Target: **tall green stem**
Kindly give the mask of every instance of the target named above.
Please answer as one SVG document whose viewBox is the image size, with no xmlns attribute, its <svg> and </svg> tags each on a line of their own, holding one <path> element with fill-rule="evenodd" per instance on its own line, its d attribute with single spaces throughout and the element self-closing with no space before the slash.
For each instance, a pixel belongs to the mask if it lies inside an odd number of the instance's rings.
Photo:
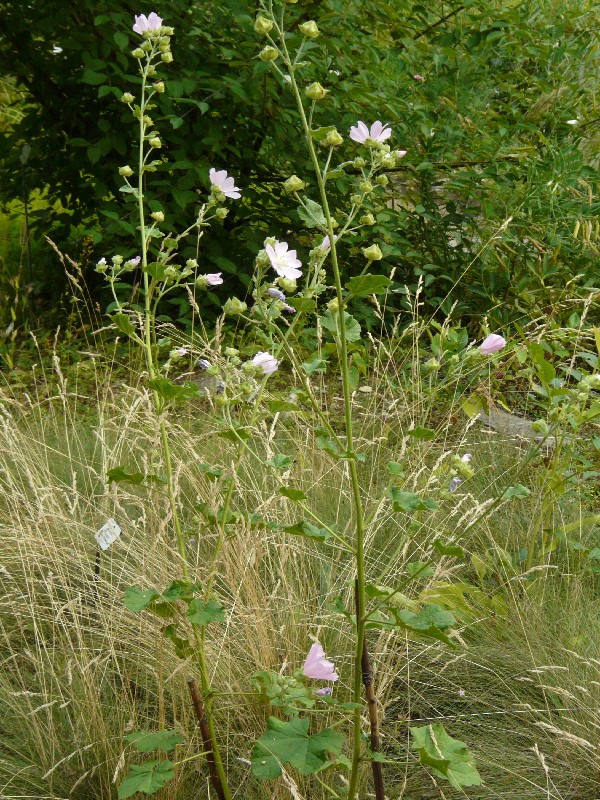
<svg viewBox="0 0 600 800">
<path fill-rule="evenodd" d="M 335 237 L 325 184 L 325 180 L 321 172 L 311 131 L 293 69 L 290 70 L 291 84 L 296 99 L 311 160 L 317 181 L 331 248 L 331 260 L 339 314 L 339 358 L 343 389 L 347 458 L 353 498 L 355 522 L 355 544 L 354 551 L 356 566 L 356 594 L 355 601 L 357 613 L 353 677 L 353 702 L 357 704 L 353 719 L 353 734 L 352 765 L 348 795 L 349 800 L 354 800 L 357 790 L 362 746 L 361 733 L 361 714 L 362 676 L 361 667 L 365 629 L 365 599 L 364 518 L 353 436 L 352 407 L 343 291 L 335 241 Z M 283 35 L 281 41 L 288 65 L 291 63 Z"/>
<path fill-rule="evenodd" d="M 138 196 L 139 222 L 142 252 L 141 256 L 144 296 L 144 331 L 143 344 L 149 378 L 153 380 L 157 375 L 153 343 L 154 317 L 152 306 L 152 291 L 153 285 L 146 270 L 148 259 L 148 253 L 144 202 L 143 181 L 145 157 L 144 152 L 146 125 L 144 118 L 146 103 L 147 72 L 154 50 L 147 57 L 145 68 L 142 68 L 142 83 L 139 126 L 138 182 L 137 190 Z M 213 760 L 224 800 L 232 800 L 220 751 L 212 709 L 213 698 L 204 649 L 203 637 L 198 627 L 193 625 L 193 633 L 196 646 L 196 655 L 200 676 L 200 682 L 204 703 L 205 714 L 210 737 Z M 161 443 L 164 457 L 167 482 L 167 492 L 183 574 L 185 578 L 189 578 L 189 573 L 183 532 L 175 493 L 172 457 L 164 411 L 158 392 L 153 389 L 153 402 L 159 417 Z"/>
</svg>

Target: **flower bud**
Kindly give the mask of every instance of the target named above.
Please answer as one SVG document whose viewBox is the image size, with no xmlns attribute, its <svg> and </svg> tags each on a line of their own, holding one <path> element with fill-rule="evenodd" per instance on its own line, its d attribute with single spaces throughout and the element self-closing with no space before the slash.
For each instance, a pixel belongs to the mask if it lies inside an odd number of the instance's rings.
<svg viewBox="0 0 600 800">
<path fill-rule="evenodd" d="M 388 185 L 389 181 L 388 177 L 384 174 L 385 175 L 379 175 L 376 179 L 376 184 L 380 186 L 384 186 Z"/>
<path fill-rule="evenodd" d="M 319 101 L 323 99 L 328 92 L 319 82 L 314 82 L 307 87 L 305 91 L 306 96 L 310 99 L 315 101 Z"/>
<path fill-rule="evenodd" d="M 134 97 L 131 93 L 127 92 L 126 92 L 122 95 L 121 100 L 121 102 L 128 104 L 132 103 L 134 101 Z"/>
<path fill-rule="evenodd" d="M 436 371 L 440 369 L 441 365 L 440 361 L 434 358 L 431 358 L 423 364 L 424 372 L 427 373 L 431 373 Z"/>
<path fill-rule="evenodd" d="M 99 273 L 104 273 L 108 270 L 108 265 L 106 261 L 106 258 L 101 258 L 98 262 L 96 266 L 95 271 Z"/>
<path fill-rule="evenodd" d="M 215 216 L 216 218 L 221 220 L 225 219 L 229 212 L 229 209 L 222 207 L 220 207 L 215 210 Z"/>
<path fill-rule="evenodd" d="M 247 304 L 244 302 L 236 298 L 229 298 L 226 302 L 223 309 L 226 314 L 243 314 L 247 309 Z"/>
<path fill-rule="evenodd" d="M 186 262 L 186 267 L 193 270 L 197 268 L 198 266 L 198 262 L 194 259 L 188 259 Z"/>
<path fill-rule="evenodd" d="M 153 77 L 156 73 L 156 69 L 154 65 L 150 64 L 147 68 L 146 73 L 148 77 Z"/>
<path fill-rule="evenodd" d="M 299 25 L 299 31 L 305 36 L 309 38 L 316 38 L 321 34 L 316 23 L 313 19 Z"/>
<path fill-rule="evenodd" d="M 119 174 L 123 177 L 129 177 L 133 174 L 133 170 L 130 166 L 126 165 L 124 166 L 119 168 Z"/>
<path fill-rule="evenodd" d="M 324 140 L 324 144 L 332 147 L 341 145 L 344 141 L 342 137 L 337 130 L 329 131 Z"/>
<path fill-rule="evenodd" d="M 372 213 L 366 213 L 360 218 L 359 222 L 363 225 L 371 225 L 375 224 L 375 218 Z"/>
<path fill-rule="evenodd" d="M 139 59 L 144 58 L 145 54 L 144 50 L 143 50 L 139 47 L 130 52 L 132 53 L 131 54 L 134 58 Z"/>
<path fill-rule="evenodd" d="M 532 431 L 536 433 L 546 435 L 549 431 L 549 427 L 546 421 L 542 419 L 539 419 L 534 421 L 531 425 Z"/>
<path fill-rule="evenodd" d="M 333 217 L 331 217 L 330 220 L 331 227 L 334 229 L 336 229 L 339 225 L 338 221 Z"/>
<path fill-rule="evenodd" d="M 275 61 L 279 56 L 279 51 L 273 46 L 267 45 L 263 49 L 259 54 L 260 60 L 265 61 Z"/>
<path fill-rule="evenodd" d="M 288 294 L 294 294 L 297 288 L 296 280 L 288 278 L 279 278 L 278 282 L 284 292 Z"/>
<path fill-rule="evenodd" d="M 167 266 L 164 272 L 165 279 L 170 280 L 176 280 L 179 276 L 178 270 L 172 266 Z"/>
<path fill-rule="evenodd" d="M 140 49 L 142 49 L 145 53 L 149 53 L 152 48 L 152 44 L 150 41 L 146 40 L 140 45 Z"/>
<path fill-rule="evenodd" d="M 173 57 L 171 52 L 166 52 L 161 55 L 161 60 L 165 63 L 170 63 L 173 61 Z"/>
<path fill-rule="evenodd" d="M 164 93 L 165 91 L 165 85 L 163 81 L 157 81 L 153 86 L 154 90 L 158 93 Z"/>
<path fill-rule="evenodd" d="M 339 301 L 337 297 L 329 301 L 327 305 L 327 308 L 331 313 L 335 313 L 339 312 Z"/>
<path fill-rule="evenodd" d="M 145 115 L 141 118 L 143 122 L 146 126 L 151 127 L 154 125 L 153 121 L 151 117 L 147 115 Z"/>
<path fill-rule="evenodd" d="M 156 137 L 152 137 L 149 141 L 150 146 L 153 148 L 161 148 L 162 144 L 160 138 Z"/>
<path fill-rule="evenodd" d="M 228 347 L 224 349 L 224 354 L 229 357 L 235 357 L 239 355 L 239 350 L 235 348 L 232 347 Z"/>
<path fill-rule="evenodd" d="M 112 262 L 115 267 L 119 267 L 123 262 L 123 256 L 119 255 L 116 255 L 111 258 Z"/>
<path fill-rule="evenodd" d="M 373 184 L 369 181 L 365 180 L 359 184 L 359 188 L 360 188 L 362 192 L 367 193 L 367 194 L 372 192 L 374 188 Z"/>
<path fill-rule="evenodd" d="M 164 220 L 164 213 L 161 211 L 156 211 L 151 213 L 151 218 L 156 222 L 163 222 Z"/>
<path fill-rule="evenodd" d="M 265 35 L 269 33 L 273 27 L 273 21 L 263 16 L 259 15 L 255 21 L 254 28 L 255 32 L 260 34 Z"/>
<path fill-rule="evenodd" d="M 354 159 L 353 164 L 357 169 L 361 169 L 365 167 L 366 165 L 366 161 L 363 157 L 358 157 Z"/>
<path fill-rule="evenodd" d="M 356 194 L 352 195 L 351 195 L 350 199 L 352 204 L 354 205 L 358 205 L 361 203 L 362 199 L 361 195 Z"/>
<path fill-rule="evenodd" d="M 306 183 L 296 175 L 292 175 L 291 177 L 287 179 L 284 183 L 284 187 L 285 191 L 291 193 L 299 191 L 306 187 Z"/>
<path fill-rule="evenodd" d="M 380 248 L 376 243 L 370 246 L 362 249 L 363 255 L 368 259 L 372 261 L 377 261 L 383 259 L 383 254 Z"/>
</svg>

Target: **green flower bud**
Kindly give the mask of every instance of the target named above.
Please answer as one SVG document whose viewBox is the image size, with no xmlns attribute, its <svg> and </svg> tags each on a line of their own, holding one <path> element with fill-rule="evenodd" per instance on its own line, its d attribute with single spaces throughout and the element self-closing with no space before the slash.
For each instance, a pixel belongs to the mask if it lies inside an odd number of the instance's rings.
<svg viewBox="0 0 600 800">
<path fill-rule="evenodd" d="M 133 57 L 137 59 L 140 59 L 145 57 L 145 52 L 139 47 L 131 51 L 132 58 Z"/>
<path fill-rule="evenodd" d="M 299 31 L 305 36 L 309 38 L 316 38 L 321 34 L 316 23 L 313 19 L 299 25 Z"/>
<path fill-rule="evenodd" d="M 171 52 L 166 52 L 161 55 L 161 60 L 165 63 L 170 63 L 173 61 L 173 57 Z"/>
<path fill-rule="evenodd" d="M 364 181 L 359 184 L 359 188 L 365 193 L 367 193 L 367 194 L 372 192 L 374 188 L 373 184 L 369 181 Z"/>
<path fill-rule="evenodd" d="M 176 268 L 172 266 L 167 266 L 164 272 L 165 279 L 170 280 L 174 280 L 179 277 L 179 273 Z"/>
<path fill-rule="evenodd" d="M 302 190 L 306 187 L 306 183 L 296 175 L 292 175 L 291 177 L 287 179 L 284 183 L 284 188 L 287 192 L 291 193 L 296 192 Z"/>
<path fill-rule="evenodd" d="M 339 307 L 340 309 L 338 297 L 337 299 L 337 297 L 329 301 L 328 305 L 327 303 L 327 308 L 331 313 L 335 313 L 339 312 Z"/>
<path fill-rule="evenodd" d="M 279 57 L 279 53 L 278 49 L 272 46 L 268 45 L 263 48 L 259 55 L 260 60 L 265 61 L 275 61 Z"/>
<path fill-rule="evenodd" d="M 259 34 L 265 35 L 269 33 L 273 27 L 273 21 L 263 16 L 259 15 L 255 20 L 254 29 Z"/>
<path fill-rule="evenodd" d="M 154 90 L 158 93 L 164 93 L 165 91 L 165 85 L 163 81 L 157 81 L 153 86 Z"/>
<path fill-rule="evenodd" d="M 328 92 L 319 82 L 314 82 L 307 87 L 305 91 L 306 96 L 310 99 L 315 101 L 319 101 L 323 99 Z"/>
<path fill-rule="evenodd" d="M 131 93 L 127 92 L 126 92 L 122 95 L 121 100 L 121 102 L 128 104 L 132 103 L 134 101 L 134 97 Z"/>
<path fill-rule="evenodd" d="M 221 220 L 225 219 L 229 212 L 229 209 L 222 207 L 220 207 L 216 209 L 215 214 L 216 218 Z"/>
<path fill-rule="evenodd" d="M 151 218 L 156 222 L 163 222 L 164 220 L 164 213 L 161 211 L 156 211 L 151 213 Z"/>
<path fill-rule="evenodd" d="M 247 304 L 244 302 L 236 298 L 229 298 L 226 302 L 223 309 L 226 314 L 243 314 L 247 309 Z"/>
<path fill-rule="evenodd" d="M 549 433 L 549 427 L 546 421 L 541 419 L 534 421 L 531 426 L 533 432 L 540 434 L 544 434 L 545 435 Z"/>
<path fill-rule="evenodd" d="M 339 226 L 339 224 L 337 220 L 333 217 L 331 217 L 330 222 L 332 228 L 335 229 Z"/>
<path fill-rule="evenodd" d="M 384 186 L 388 185 L 389 181 L 387 175 L 379 175 L 376 179 L 376 183 L 380 186 Z"/>
<path fill-rule="evenodd" d="M 342 137 L 337 130 L 329 131 L 324 140 L 324 144 L 332 147 L 341 145 L 344 141 Z"/>
<path fill-rule="evenodd" d="M 124 166 L 119 168 L 119 174 L 123 177 L 129 177 L 133 174 L 133 170 L 130 166 L 126 165 Z"/>
<path fill-rule="evenodd" d="M 297 288 L 296 280 L 287 278 L 279 278 L 278 281 L 279 285 L 283 291 L 289 295 L 295 293 Z"/>
<path fill-rule="evenodd" d="M 365 167 L 366 165 L 366 161 L 363 157 L 358 157 L 354 159 L 353 163 L 356 168 L 361 169 Z"/>
<path fill-rule="evenodd" d="M 142 49 L 145 53 L 149 53 L 152 48 L 152 45 L 150 41 L 146 40 L 140 45 L 140 49 Z"/>
<path fill-rule="evenodd" d="M 142 119 L 143 123 L 147 126 L 150 127 L 154 125 L 153 121 L 151 117 L 147 115 L 144 115 Z"/>
<path fill-rule="evenodd" d="M 227 347 L 224 351 L 224 354 L 229 357 L 235 357 L 239 355 L 239 350 L 235 348 L 231 347 Z"/>
<path fill-rule="evenodd" d="M 362 202 L 362 198 L 361 195 L 355 194 L 353 195 L 352 195 L 350 199 L 352 204 L 354 205 L 358 205 Z"/>
<path fill-rule="evenodd" d="M 156 73 L 156 69 L 154 65 L 150 64 L 147 68 L 147 76 L 150 77 L 154 76 Z"/>
<path fill-rule="evenodd" d="M 156 137 L 152 137 L 149 141 L 150 146 L 153 148 L 157 149 L 162 147 L 162 144 L 160 138 Z"/>
<path fill-rule="evenodd" d="M 370 246 L 362 249 L 363 255 L 368 259 L 372 261 L 377 261 L 383 259 L 383 254 L 380 248 L 376 243 Z"/>
<path fill-rule="evenodd" d="M 198 266 L 198 262 L 194 259 L 188 259 L 186 262 L 186 267 L 187 267 L 192 270 L 197 268 Z"/>
<path fill-rule="evenodd" d="M 116 255 L 111 258 L 112 262 L 115 267 L 119 267 L 123 262 L 123 257 L 120 255 Z"/>
<path fill-rule="evenodd" d="M 371 225 L 375 224 L 375 217 L 370 213 L 366 213 L 366 214 L 362 216 L 359 220 L 361 224 L 366 225 Z"/>
<path fill-rule="evenodd" d="M 424 365 L 425 371 L 429 373 L 437 371 L 441 368 L 441 364 L 436 358 L 432 358 L 426 361 Z"/>
</svg>

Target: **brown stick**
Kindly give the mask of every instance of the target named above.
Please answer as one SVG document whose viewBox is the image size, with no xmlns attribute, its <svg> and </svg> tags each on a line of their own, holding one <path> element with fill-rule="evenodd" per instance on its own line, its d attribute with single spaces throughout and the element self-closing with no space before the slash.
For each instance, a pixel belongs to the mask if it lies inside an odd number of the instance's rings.
<svg viewBox="0 0 600 800">
<path fill-rule="evenodd" d="M 361 661 L 362 679 L 365 690 L 370 726 L 370 748 L 372 753 L 380 752 L 380 741 L 377 702 L 373 682 L 373 677 L 367 645 L 365 631 Z M 371 762 L 375 795 L 376 800 L 385 800 L 385 791 L 381 763 L 373 760 Z M 355 584 L 355 600 L 357 611 L 357 620 L 359 615 L 358 602 L 358 580 Z"/>
<path fill-rule="evenodd" d="M 222 785 L 217 771 L 214 757 L 208 724 L 201 696 L 195 679 L 189 679 L 188 684 L 195 712 L 199 722 L 200 730 L 209 770 L 210 778 L 219 800 L 226 800 Z"/>
</svg>

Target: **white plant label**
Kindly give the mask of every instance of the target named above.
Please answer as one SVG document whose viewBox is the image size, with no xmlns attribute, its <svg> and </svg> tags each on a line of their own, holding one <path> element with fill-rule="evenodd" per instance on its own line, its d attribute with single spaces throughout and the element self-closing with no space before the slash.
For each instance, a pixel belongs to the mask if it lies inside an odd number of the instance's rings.
<svg viewBox="0 0 600 800">
<path fill-rule="evenodd" d="M 111 518 L 102 526 L 94 536 L 98 544 L 102 550 L 107 550 L 109 546 L 117 540 L 121 533 L 121 529 L 115 520 Z"/>
</svg>

